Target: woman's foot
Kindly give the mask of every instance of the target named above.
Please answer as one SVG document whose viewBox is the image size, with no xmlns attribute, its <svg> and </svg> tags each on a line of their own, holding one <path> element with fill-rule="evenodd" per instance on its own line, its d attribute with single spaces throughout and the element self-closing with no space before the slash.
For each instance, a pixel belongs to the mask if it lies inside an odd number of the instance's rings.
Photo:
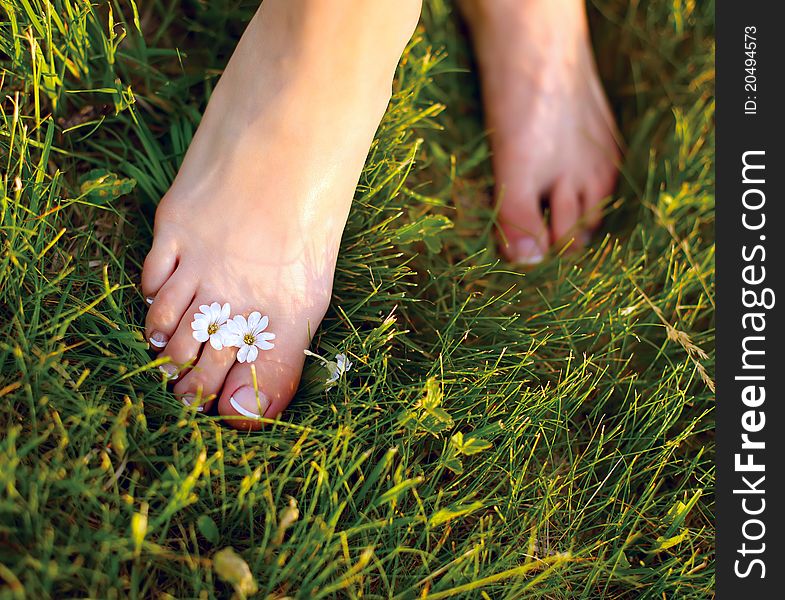
<svg viewBox="0 0 785 600">
<path fill-rule="evenodd" d="M 527 264 L 540 262 L 551 245 L 559 247 L 573 240 L 578 247 L 584 245 L 591 229 L 597 226 L 601 217 L 602 203 L 615 186 L 619 153 L 615 138 L 615 123 L 598 76 L 591 46 L 583 0 L 463 0 L 462 7 L 471 29 L 482 83 L 486 122 L 490 131 L 503 252 L 512 261 Z M 543 200 L 550 205 L 547 224 L 542 209 Z"/>
<path fill-rule="evenodd" d="M 328 0 L 266 0 L 250 23 L 215 90 L 174 183 L 161 202 L 156 215 L 153 246 L 144 264 L 142 290 L 151 302 L 146 323 L 146 336 L 171 362 L 163 366 L 176 378 L 174 392 L 183 402 L 205 411 L 217 398 L 219 414 L 236 418 L 227 420 L 237 428 L 258 428 L 257 416 L 276 417 L 290 402 L 301 376 L 304 352 L 324 315 L 330 299 L 336 258 L 352 197 L 374 133 L 388 102 L 394 69 L 419 17 L 419 1 L 366 3 L 362 0 L 334 4 Z M 215 302 L 230 304 L 232 315 L 260 312 L 270 317 L 266 331 L 276 334 L 273 349 L 261 350 L 253 363 L 238 363 L 236 347 L 219 350 L 195 340 L 191 324 L 200 306 Z"/>
</svg>

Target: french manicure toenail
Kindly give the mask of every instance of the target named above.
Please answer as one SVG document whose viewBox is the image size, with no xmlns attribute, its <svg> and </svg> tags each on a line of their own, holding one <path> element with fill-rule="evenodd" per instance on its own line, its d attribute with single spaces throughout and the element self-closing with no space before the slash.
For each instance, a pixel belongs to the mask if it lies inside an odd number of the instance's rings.
<svg viewBox="0 0 785 600">
<path fill-rule="evenodd" d="M 253 388 L 249 386 L 243 386 L 236 391 L 234 395 L 230 397 L 229 402 L 233 409 L 242 416 L 257 419 L 264 413 L 269 405 L 266 396 L 259 391 L 257 399 L 257 394 Z"/>
<path fill-rule="evenodd" d="M 154 332 L 149 340 L 150 344 L 157 348 L 164 348 L 168 341 L 168 337 L 160 332 Z"/>
<path fill-rule="evenodd" d="M 516 261 L 522 264 L 529 264 L 533 265 L 542 262 L 544 255 L 538 242 L 532 238 L 521 238 L 515 243 L 514 248 L 515 252 L 514 254 Z"/>
<path fill-rule="evenodd" d="M 181 397 L 181 401 L 188 407 L 191 407 L 194 400 L 195 400 L 195 396 L 191 394 L 188 394 Z M 204 412 L 204 405 L 198 405 L 193 408 L 198 412 Z"/>
<path fill-rule="evenodd" d="M 233 396 L 229 400 L 231 406 L 240 414 L 247 417 L 254 418 L 258 418 L 261 416 L 256 412 L 248 410 L 243 407 L 237 402 Z"/>
<path fill-rule="evenodd" d="M 154 298 L 149 296 L 145 298 L 145 300 L 148 305 L 152 305 L 154 301 Z"/>
<path fill-rule="evenodd" d="M 160 371 L 166 375 L 167 379 L 171 381 L 175 380 L 179 377 L 178 370 L 176 366 L 171 364 L 163 364 L 158 367 Z"/>
</svg>

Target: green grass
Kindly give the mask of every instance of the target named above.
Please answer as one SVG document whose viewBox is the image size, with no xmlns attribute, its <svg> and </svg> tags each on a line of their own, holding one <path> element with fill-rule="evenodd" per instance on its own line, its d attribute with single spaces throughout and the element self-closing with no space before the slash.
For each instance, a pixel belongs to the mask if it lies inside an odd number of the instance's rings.
<svg viewBox="0 0 785 600">
<path fill-rule="evenodd" d="M 254 5 L 251 0 L 147 1 L 138 15 L 129 0 L 0 0 L 2 214 L 0 224 L 0 598 L 224 598 L 254 587 L 238 579 L 246 563 L 259 591 L 252 597 L 703 598 L 711 596 L 714 579 L 713 369 L 714 347 L 713 3 L 598 0 L 591 13 L 598 60 L 627 144 L 622 180 L 602 230 L 586 253 L 557 258 L 523 276 L 497 259 L 489 219 L 490 172 L 466 41 L 448 3 L 432 0 L 400 65 L 393 100 L 370 152 L 343 242 L 331 308 L 311 348 L 324 356 L 346 351 L 356 367 L 336 388 L 324 391 L 325 370 L 310 359 L 298 396 L 282 421 L 258 433 L 241 434 L 180 406 L 163 385 L 141 334 L 145 305 L 137 285 L 156 203 L 173 178 L 212 87 Z M 216 552 L 231 545 L 243 560 L 236 564 Z"/>
</svg>

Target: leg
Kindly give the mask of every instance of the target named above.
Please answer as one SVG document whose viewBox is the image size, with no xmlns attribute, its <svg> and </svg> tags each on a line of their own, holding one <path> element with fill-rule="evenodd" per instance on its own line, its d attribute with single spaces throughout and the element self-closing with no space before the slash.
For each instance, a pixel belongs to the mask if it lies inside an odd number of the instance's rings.
<svg viewBox="0 0 785 600">
<path fill-rule="evenodd" d="M 363 0 L 266 0 L 249 24 L 215 90 L 176 179 L 161 202 L 156 215 L 153 246 L 145 262 L 142 278 L 143 294 L 153 299 L 146 322 L 146 335 L 174 365 L 194 365 L 181 373 L 173 391 L 187 403 L 197 395 L 217 397 L 220 414 L 275 417 L 287 406 L 296 390 L 310 338 L 323 318 L 330 299 L 336 258 L 352 197 L 374 133 L 389 99 L 396 64 L 419 18 L 420 0 L 367 2 Z M 248 315 L 257 310 L 270 317 L 268 329 L 277 335 L 274 349 L 260 352 L 254 363 L 259 394 L 255 393 L 250 363 L 235 363 L 236 351 L 227 347 L 219 351 L 194 339 L 191 322 L 200 305 L 229 302 L 232 313 Z M 256 421 L 235 419 L 228 422 L 239 428 L 259 428 Z"/>
<path fill-rule="evenodd" d="M 615 140 L 615 124 L 598 76 L 591 46 L 583 0 L 464 0 L 461 4 L 471 30 L 481 75 L 485 112 L 492 148 L 504 252 L 508 259 L 525 264 L 538 263 L 551 244 L 563 244 L 574 237 L 577 245 L 584 245 L 589 230 L 598 224 L 603 200 L 615 187 L 619 154 Z M 550 221 L 546 224 L 541 208 L 543 198 L 550 203 Z"/>
</svg>

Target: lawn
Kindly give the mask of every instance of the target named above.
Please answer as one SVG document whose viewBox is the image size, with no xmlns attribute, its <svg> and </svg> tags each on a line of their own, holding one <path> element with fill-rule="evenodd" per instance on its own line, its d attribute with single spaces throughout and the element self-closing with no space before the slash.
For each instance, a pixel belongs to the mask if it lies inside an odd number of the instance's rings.
<svg viewBox="0 0 785 600">
<path fill-rule="evenodd" d="M 489 156 L 466 39 L 450 2 L 430 0 L 400 66 L 390 107 L 369 154 L 343 241 L 332 305 L 311 349 L 324 357 L 346 352 L 355 368 L 329 390 L 321 363 L 309 358 L 298 396 L 280 421 L 257 433 L 239 433 L 182 405 L 167 391 L 141 333 L 146 305 L 137 285 L 157 202 L 171 182 L 218 76 L 254 7 L 253 0 L 149 0 L 136 8 L 131 0 L 0 0 L 2 214 L 0 227 L 0 598 L 221 598 L 236 597 L 707 598 L 714 585 L 714 263 L 713 2 L 597 0 L 590 9 L 599 64 L 626 142 L 623 175 L 601 230 L 584 253 L 565 252 L 524 275 L 501 261 L 494 247 Z"/>
</svg>

